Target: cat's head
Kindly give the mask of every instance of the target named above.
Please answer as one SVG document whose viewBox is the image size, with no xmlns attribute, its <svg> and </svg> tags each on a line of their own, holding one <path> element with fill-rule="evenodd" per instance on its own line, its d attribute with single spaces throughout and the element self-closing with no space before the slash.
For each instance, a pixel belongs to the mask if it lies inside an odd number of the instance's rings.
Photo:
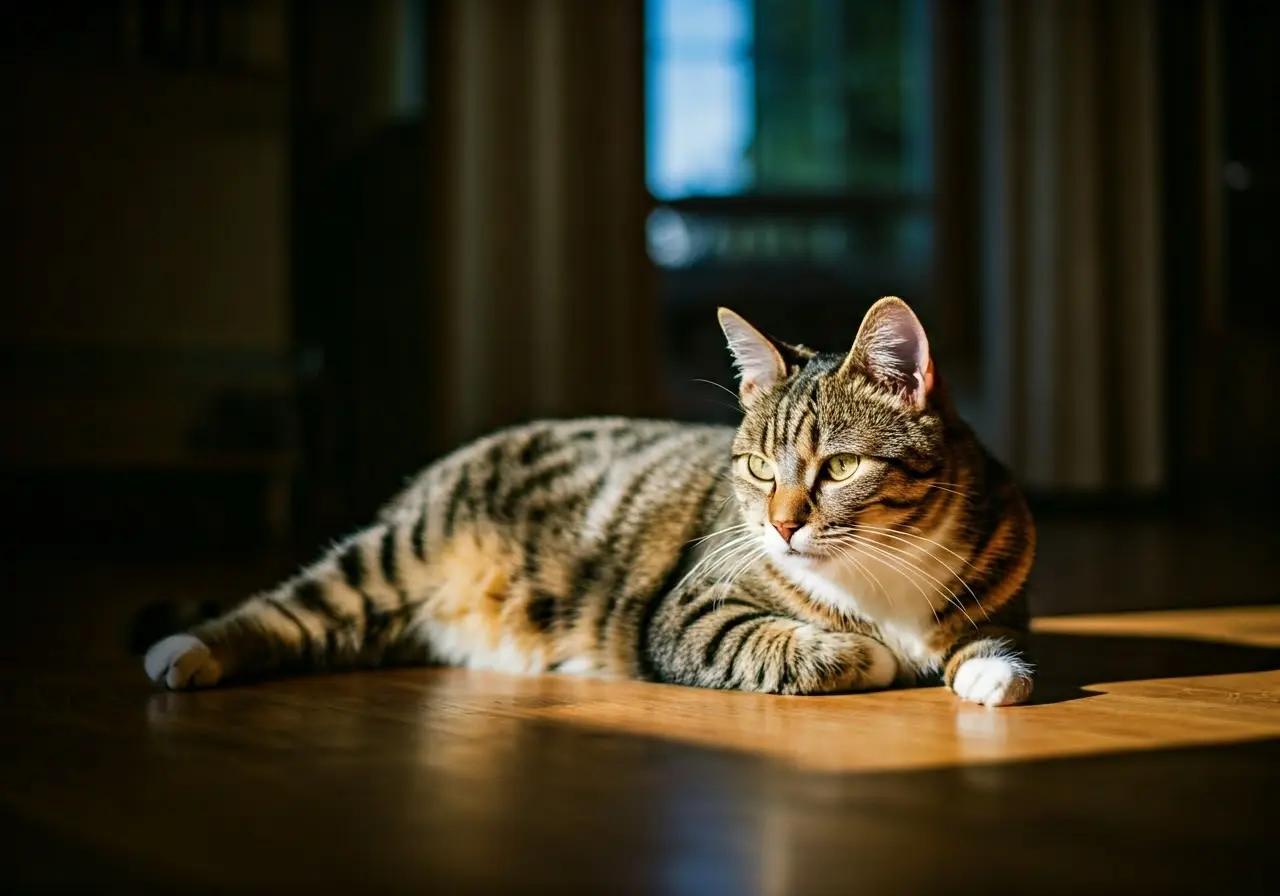
<svg viewBox="0 0 1280 896">
<path fill-rule="evenodd" d="M 925 500 L 944 464 L 948 411 L 934 368 L 926 335 L 915 314 L 901 299 L 889 297 L 876 302 L 867 313 L 848 354 L 822 354 L 766 336 L 730 310 L 720 308 L 719 317 L 739 372 L 739 393 L 745 416 L 734 440 L 732 477 L 747 523 L 759 527 L 765 551 L 786 567 L 819 570 L 839 561 L 860 527 L 894 528 L 910 523 L 915 508 Z"/>
</svg>

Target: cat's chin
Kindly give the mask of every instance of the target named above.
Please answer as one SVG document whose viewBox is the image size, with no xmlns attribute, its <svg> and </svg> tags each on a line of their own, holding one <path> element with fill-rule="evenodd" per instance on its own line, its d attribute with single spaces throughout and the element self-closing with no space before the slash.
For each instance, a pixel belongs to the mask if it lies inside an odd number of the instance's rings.
<svg viewBox="0 0 1280 896">
<path fill-rule="evenodd" d="M 802 569 L 809 572 L 819 572 L 828 564 L 831 558 L 820 554 L 792 549 L 776 550 L 772 552 L 774 561 L 786 568 Z"/>
<path fill-rule="evenodd" d="M 778 564 L 793 565 L 812 570 L 829 560 L 829 556 L 808 549 L 809 541 L 803 534 L 799 535 L 790 543 L 786 542 L 771 529 L 764 534 L 763 545 L 765 550 Z"/>
</svg>

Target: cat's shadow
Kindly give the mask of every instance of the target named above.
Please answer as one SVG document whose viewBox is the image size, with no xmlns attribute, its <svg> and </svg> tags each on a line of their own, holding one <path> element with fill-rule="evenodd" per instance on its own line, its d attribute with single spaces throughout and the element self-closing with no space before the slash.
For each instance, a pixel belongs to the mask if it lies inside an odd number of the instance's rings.
<svg viewBox="0 0 1280 896">
<path fill-rule="evenodd" d="M 1034 659 L 1038 669 L 1036 686 L 1030 703 L 1035 704 L 1059 703 L 1098 695 L 1096 688 L 1100 684 L 1174 678 L 1185 678 L 1280 670 L 1280 649 L 1185 638 L 1110 636 L 1059 633 L 1037 633 L 1033 639 Z"/>
</svg>

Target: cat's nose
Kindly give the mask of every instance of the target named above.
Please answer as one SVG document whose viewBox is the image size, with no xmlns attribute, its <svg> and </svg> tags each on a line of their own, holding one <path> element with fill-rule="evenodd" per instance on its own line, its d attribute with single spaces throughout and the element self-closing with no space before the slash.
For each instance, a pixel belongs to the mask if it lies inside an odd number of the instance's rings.
<svg viewBox="0 0 1280 896">
<path fill-rule="evenodd" d="M 789 544 L 796 531 L 803 527 L 804 523 L 797 521 L 773 521 L 772 525 L 785 542 Z"/>
</svg>

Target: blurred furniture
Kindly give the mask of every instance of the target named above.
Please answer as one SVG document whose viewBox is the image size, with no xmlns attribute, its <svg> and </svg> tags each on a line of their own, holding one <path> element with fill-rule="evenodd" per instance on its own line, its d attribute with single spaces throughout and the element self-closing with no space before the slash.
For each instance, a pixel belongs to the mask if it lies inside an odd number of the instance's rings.
<svg viewBox="0 0 1280 896">
<path fill-rule="evenodd" d="M 2 75 L 8 100 L 0 128 L 3 306 L 0 312 L 0 419 L 6 421 L 0 463 L 16 476 L 42 472 L 251 477 L 262 484 L 261 521 L 277 536 L 287 532 L 295 451 L 292 402 L 296 387 L 289 294 L 288 95 L 285 3 L 279 2 L 139 2 L 22 4 L 6 9 Z"/>
</svg>

